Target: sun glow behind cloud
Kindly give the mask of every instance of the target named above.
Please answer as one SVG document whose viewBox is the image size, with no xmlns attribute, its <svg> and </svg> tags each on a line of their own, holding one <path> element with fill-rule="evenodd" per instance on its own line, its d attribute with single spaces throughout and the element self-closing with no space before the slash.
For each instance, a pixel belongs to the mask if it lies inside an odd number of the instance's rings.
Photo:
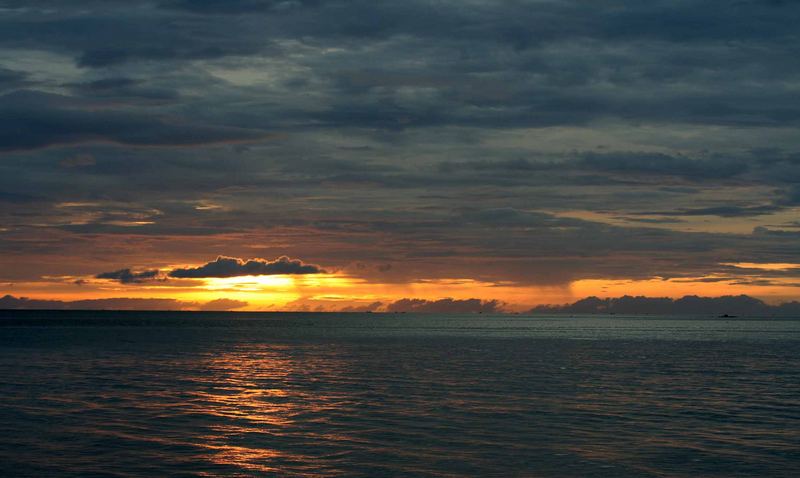
<svg viewBox="0 0 800 478">
<path fill-rule="evenodd" d="M 562 286 L 540 287 L 510 283 L 497 283 L 465 278 L 432 279 L 398 283 L 375 282 L 341 273 L 332 274 L 251 276 L 203 279 L 202 283 L 191 289 L 183 291 L 180 296 L 181 300 L 208 301 L 223 297 L 248 302 L 247 310 L 339 310 L 349 307 L 356 307 L 378 302 L 386 304 L 405 298 L 436 300 L 447 298 L 462 300 L 477 298 L 487 298 L 500 301 L 511 311 L 523 311 L 538 303 L 558 303 L 570 298 L 568 288 Z"/>
<path fill-rule="evenodd" d="M 174 267 L 148 269 L 140 267 L 90 276 L 43 276 L 41 281 L 10 285 L 0 292 L 14 295 L 15 291 L 26 290 L 25 295 L 35 299 L 78 300 L 90 297 L 101 299 L 131 298 L 140 299 L 174 299 L 186 304 L 185 308 L 202 308 L 204 304 L 216 301 L 231 301 L 243 304 L 235 309 L 272 311 L 285 310 L 385 310 L 389 304 L 404 299 L 435 301 L 444 299 L 463 300 L 475 299 L 497 301 L 505 311 L 522 312 L 538 305 L 567 303 L 587 296 L 614 297 L 629 295 L 677 298 L 686 295 L 716 296 L 742 294 L 756 296 L 775 303 L 794 297 L 800 285 L 791 271 L 800 268 L 796 263 L 739 263 L 719 263 L 719 272 L 703 276 L 641 279 L 622 279 L 606 278 L 575 280 L 562 284 L 547 286 L 506 281 L 479 280 L 467 277 L 454 277 L 390 281 L 387 277 L 360 277 L 358 268 L 306 274 L 269 274 L 222 277 L 175 278 L 169 273 Z M 125 272 L 136 280 L 120 281 L 120 272 Z M 156 273 L 152 276 L 144 274 L 148 271 Z"/>
<path fill-rule="evenodd" d="M 211 300 L 221 297 L 247 301 L 251 310 L 272 310 L 281 309 L 288 305 L 304 298 L 314 299 L 335 296 L 347 300 L 358 295 L 366 284 L 363 280 L 340 274 L 315 274 L 313 275 L 274 275 L 244 276 L 224 278 L 206 278 L 193 290 L 184 294 L 181 298 L 191 298 L 195 300 Z"/>
<path fill-rule="evenodd" d="M 733 267 L 743 269 L 756 269 L 768 271 L 786 271 L 794 269 L 800 269 L 800 264 L 788 263 L 756 263 L 743 262 L 739 263 L 723 263 L 722 265 L 732 266 Z"/>
<path fill-rule="evenodd" d="M 88 298 L 170 298 L 198 305 L 221 299 L 247 302 L 240 310 L 322 310 L 331 311 L 361 307 L 378 302 L 384 305 L 406 298 L 433 300 L 448 298 L 461 300 L 477 298 L 502 302 L 504 311 L 523 312 L 537 305 L 567 303 L 587 296 L 614 297 L 629 295 L 677 298 L 686 295 L 715 296 L 742 294 L 756 296 L 775 303 L 794 297 L 800 285 L 791 278 L 767 277 L 772 272 L 780 272 L 795 268 L 795 264 L 753 264 L 739 263 L 738 267 L 763 270 L 764 274 L 754 277 L 708 276 L 664 279 L 658 278 L 641 280 L 605 279 L 579 280 L 560 286 L 540 286 L 512 283 L 497 283 L 466 278 L 433 279 L 394 283 L 372 281 L 341 272 L 309 275 L 272 275 L 157 281 L 139 284 L 123 284 L 99 280 L 88 280 L 78 285 L 74 276 L 51 276 L 45 281 L 22 283 L 0 287 L 0 295 L 26 290 L 25 296 L 38 299 L 77 300 Z"/>
<path fill-rule="evenodd" d="M 213 291 L 262 291 L 266 289 L 276 289 L 280 290 L 289 287 L 294 287 L 294 280 L 291 276 L 283 275 L 270 275 L 266 276 L 245 276 L 225 278 L 211 278 L 205 279 L 205 289 Z"/>
</svg>

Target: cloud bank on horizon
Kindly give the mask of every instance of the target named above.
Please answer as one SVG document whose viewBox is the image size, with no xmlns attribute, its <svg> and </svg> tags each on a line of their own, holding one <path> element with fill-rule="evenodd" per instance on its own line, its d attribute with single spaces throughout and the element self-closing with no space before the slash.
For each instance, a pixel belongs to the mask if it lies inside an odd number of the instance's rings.
<svg viewBox="0 0 800 478">
<path fill-rule="evenodd" d="M 775 316 L 800 316 L 800 301 L 785 302 L 777 305 L 769 305 L 758 299 L 744 295 L 734 296 L 710 297 L 687 296 L 677 299 L 666 297 L 657 297 L 627 296 L 612 298 L 587 297 L 570 304 L 552 306 L 537 306 L 529 312 L 536 315 L 549 314 L 594 314 L 647 315 L 703 315 L 760 317 Z"/>
<path fill-rule="evenodd" d="M 199 310 L 208 311 L 227 311 L 247 307 L 247 302 L 223 298 L 213 300 L 205 303 L 191 302 L 167 298 L 110 298 L 77 300 L 73 301 L 35 299 L 5 295 L 0 298 L 0 310 L 134 310 L 167 311 Z"/>
<path fill-rule="evenodd" d="M 715 297 L 685 296 L 681 298 L 628 296 L 601 299 L 597 297 L 588 297 L 570 304 L 537 306 L 524 314 L 533 316 L 572 315 L 681 315 L 729 317 L 797 317 L 800 313 L 800 301 L 785 302 L 777 305 L 770 305 L 758 299 L 744 295 Z M 221 298 L 202 303 L 159 298 L 125 298 L 91 299 L 73 301 L 41 300 L 6 295 L 0 298 L 0 310 L 118 310 L 189 311 L 235 311 L 249 306 L 248 302 L 225 298 Z M 507 310 L 504 305 L 496 300 L 466 299 L 455 299 L 449 298 L 434 300 L 404 298 L 388 303 L 376 302 L 362 306 L 347 306 L 335 309 L 301 307 L 299 311 L 359 313 L 466 314 L 479 314 L 500 315 L 514 312 Z M 294 311 L 288 307 L 285 311 Z"/>
<path fill-rule="evenodd" d="M 170 271 L 168 275 L 173 278 L 223 278 L 243 276 L 319 274 L 324 273 L 324 269 L 312 264 L 305 264 L 300 260 L 282 256 L 273 261 L 261 259 L 252 259 L 244 260 L 239 258 L 219 256 L 215 260 L 198 267 L 191 268 L 177 268 Z"/>
<path fill-rule="evenodd" d="M 360 297 L 356 307 L 408 299 L 407 284 L 432 284 L 457 279 L 540 291 L 563 289 L 564 299 L 586 281 L 662 281 L 663 287 L 692 282 L 701 294 L 745 293 L 780 301 L 798 297 L 800 268 L 741 267 L 736 264 L 800 264 L 800 123 L 798 41 L 800 3 L 776 0 L 609 2 L 571 0 L 445 1 L 233 0 L 0 0 L 0 283 L 0 294 L 60 296 L 98 293 L 91 284 L 64 286 L 95 277 L 127 288 L 171 287 L 165 279 L 211 279 L 253 274 L 302 276 L 332 271 L 392 290 L 389 297 Z M 300 257 L 309 262 L 241 260 L 237 257 Z M 510 294 L 480 296 L 479 303 L 518 300 Z M 445 290 L 419 299 L 433 302 L 451 295 Z"/>
</svg>

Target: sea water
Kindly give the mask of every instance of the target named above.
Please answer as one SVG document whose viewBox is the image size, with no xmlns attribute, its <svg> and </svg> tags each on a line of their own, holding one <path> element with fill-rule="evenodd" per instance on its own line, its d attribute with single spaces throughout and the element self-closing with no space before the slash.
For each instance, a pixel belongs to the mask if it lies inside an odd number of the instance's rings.
<svg viewBox="0 0 800 478">
<path fill-rule="evenodd" d="M 421 477 L 493 476 L 558 477 L 797 477 L 800 469 L 800 319 L 739 318 L 455 316 L 395 314 L 293 314 L 0 311 L 0 477 L 184 476 Z"/>
</svg>

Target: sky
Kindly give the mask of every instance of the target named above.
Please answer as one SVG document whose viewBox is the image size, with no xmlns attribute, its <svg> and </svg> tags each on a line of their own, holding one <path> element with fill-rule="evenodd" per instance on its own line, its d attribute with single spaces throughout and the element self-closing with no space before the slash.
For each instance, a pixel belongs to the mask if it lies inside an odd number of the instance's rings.
<svg viewBox="0 0 800 478">
<path fill-rule="evenodd" d="M 629 294 L 656 297 L 747 295 L 775 304 L 800 298 L 800 2 L 775 0 L 590 1 L 586 0 L 369 0 L 0 0 L 0 295 L 7 299 L 150 308 L 169 307 L 220 310 L 383 310 L 430 303 L 472 311 L 523 311 L 539 305 Z"/>
</svg>

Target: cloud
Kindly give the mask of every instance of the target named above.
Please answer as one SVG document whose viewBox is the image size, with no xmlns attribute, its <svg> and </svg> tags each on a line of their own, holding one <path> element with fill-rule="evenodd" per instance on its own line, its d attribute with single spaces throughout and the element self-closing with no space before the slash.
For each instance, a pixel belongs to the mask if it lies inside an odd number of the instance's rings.
<svg viewBox="0 0 800 478">
<path fill-rule="evenodd" d="M 167 0 L 160 3 L 162 8 L 188 11 L 193 13 L 202 14 L 249 14 L 272 11 L 285 11 L 294 8 L 319 4 L 322 0 Z"/>
<path fill-rule="evenodd" d="M 18 88 L 28 83 L 28 75 L 24 72 L 0 67 L 0 91 L 8 89 Z"/>
<path fill-rule="evenodd" d="M 777 202 L 780 204 L 790 206 L 796 206 L 800 205 L 800 185 L 792 185 L 788 190 L 782 191 L 783 194 L 781 198 L 779 198 Z"/>
<path fill-rule="evenodd" d="M 247 302 L 223 298 L 214 300 L 204 303 L 165 298 L 121 298 L 93 299 L 70 301 L 33 299 L 25 297 L 17 297 L 10 295 L 0 296 L 0 310 L 5 309 L 17 310 L 21 309 L 42 310 L 131 310 L 174 311 L 188 310 L 221 311 L 237 309 L 247 306 Z"/>
<path fill-rule="evenodd" d="M 731 218 L 736 217 L 749 217 L 772 214 L 783 209 L 782 205 L 766 204 L 765 205 L 749 206 L 726 205 L 697 208 L 681 208 L 676 210 L 654 211 L 645 211 L 630 214 L 635 214 L 647 216 L 715 216 Z"/>
<path fill-rule="evenodd" d="M 180 301 L 175 299 L 145 298 L 123 298 L 93 299 L 73 301 L 43 300 L 7 295 L 0 298 L 0 309 L 28 309 L 53 310 L 180 310 L 195 307 L 197 303 Z"/>
<path fill-rule="evenodd" d="M 43 201 L 41 197 L 34 196 L 27 194 L 12 193 L 0 191 L 0 202 L 21 204 L 30 203 L 34 203 L 39 201 Z"/>
<path fill-rule="evenodd" d="M 733 296 L 711 297 L 685 296 L 680 299 L 624 296 L 617 298 L 607 298 L 589 297 L 579 300 L 572 304 L 557 306 L 541 306 L 534 308 L 531 312 L 535 314 L 617 314 L 640 315 L 644 314 L 659 315 L 705 315 L 768 316 L 779 315 L 784 316 L 796 316 L 800 311 L 800 302 L 789 302 L 775 306 L 769 305 L 758 299 L 745 295 Z"/>
<path fill-rule="evenodd" d="M 144 114 L 131 110 L 104 108 L 100 105 L 70 97 L 34 91 L 17 91 L 0 97 L 0 125 L 4 126 L 0 132 L 0 151 L 26 150 L 58 145 L 67 145 L 102 141 L 134 146 L 180 146 L 251 141 L 265 138 L 266 134 L 260 131 L 224 126 L 212 126 L 196 123 L 186 119 L 162 117 L 158 115 Z"/>
<path fill-rule="evenodd" d="M 79 168 L 92 166 L 96 165 L 96 161 L 94 157 L 90 155 L 86 154 L 81 154 L 67 158 L 66 158 L 59 162 L 59 165 L 64 168 Z"/>
<path fill-rule="evenodd" d="M 359 305 L 347 306 L 339 310 L 340 312 L 353 313 L 375 312 L 379 310 L 383 306 L 382 302 L 377 301 L 372 303 L 363 305 Z"/>
<path fill-rule="evenodd" d="M 626 151 L 603 152 L 585 151 L 564 155 L 564 157 L 538 161 L 525 158 L 498 160 L 476 160 L 459 162 L 445 161 L 438 165 L 439 171 L 447 173 L 475 171 L 487 174 L 516 176 L 556 172 L 562 174 L 566 172 L 577 173 L 599 173 L 624 177 L 628 180 L 638 177 L 663 179 L 675 177 L 694 182 L 719 180 L 741 176 L 749 171 L 750 166 L 744 158 L 730 157 L 697 158 L 678 154 L 674 155 L 661 153 Z M 608 184 L 613 183 L 609 177 Z"/>
<path fill-rule="evenodd" d="M 157 279 L 159 275 L 159 270 L 148 270 L 140 272 L 132 272 L 131 269 L 126 268 L 115 271 L 97 274 L 94 278 L 101 279 L 105 279 L 117 281 L 123 284 L 137 284 Z"/>
<path fill-rule="evenodd" d="M 231 255 L 247 258 L 247 244 L 282 244 L 261 254 L 324 258 L 337 268 L 361 260 L 371 267 L 353 274 L 379 282 L 448 277 L 564 285 L 575 279 L 706 275 L 722 260 L 800 261 L 796 236 L 774 230 L 799 202 L 800 162 L 797 43 L 800 3 L 757 1 L 588 2 L 577 0 L 486 2 L 443 1 L 159 0 L 136 2 L 117 0 L 5 0 L 0 20 L 0 225 L 0 268 L 6 279 L 47 274 L 50 267 L 78 277 L 87 272 L 67 270 L 110 255 L 125 256 L 126 264 L 184 263 L 232 242 Z M 95 208 L 62 208 L 61 203 L 98 202 Z M 131 205 L 131 213 L 109 214 L 123 203 Z M 379 275 L 376 264 L 394 265 Z M 223 207 L 199 210 L 208 201 Z"/>
<path fill-rule="evenodd" d="M 200 307 L 200 310 L 207 311 L 224 311 L 242 308 L 247 306 L 249 302 L 243 301 L 224 298 L 220 298 L 208 302 L 204 304 Z"/>
<path fill-rule="evenodd" d="M 72 83 L 67 85 L 74 93 L 87 97 L 124 99 L 151 100 L 165 102 L 175 100 L 179 98 L 179 94 L 175 89 L 160 87 L 148 86 L 145 80 L 136 78 L 118 77 L 110 77 L 86 82 Z"/>
<path fill-rule="evenodd" d="M 257 258 L 245 260 L 233 257 L 219 256 L 215 260 L 199 267 L 193 268 L 177 268 L 169 272 L 169 277 L 180 278 L 207 278 L 212 277 L 221 278 L 254 275 L 279 275 L 316 274 L 326 272 L 318 266 L 311 264 L 306 264 L 297 259 L 292 259 L 286 256 L 282 256 L 273 261 Z"/>
<path fill-rule="evenodd" d="M 659 153 L 618 152 L 610 153 L 596 153 L 592 152 L 583 154 L 576 165 L 580 169 L 587 169 L 621 174 L 662 176 L 677 176 L 696 181 L 727 178 L 739 175 L 747 171 L 748 167 L 747 163 L 737 158 L 696 159 L 684 156 L 676 156 Z"/>
<path fill-rule="evenodd" d="M 486 301 L 478 299 L 458 299 L 446 298 L 433 301 L 429 300 L 404 298 L 389 304 L 386 308 L 386 312 L 393 313 L 403 312 L 414 313 L 436 313 L 451 314 L 488 313 L 499 313 L 503 312 L 502 303 L 496 300 L 490 300 Z"/>
</svg>

